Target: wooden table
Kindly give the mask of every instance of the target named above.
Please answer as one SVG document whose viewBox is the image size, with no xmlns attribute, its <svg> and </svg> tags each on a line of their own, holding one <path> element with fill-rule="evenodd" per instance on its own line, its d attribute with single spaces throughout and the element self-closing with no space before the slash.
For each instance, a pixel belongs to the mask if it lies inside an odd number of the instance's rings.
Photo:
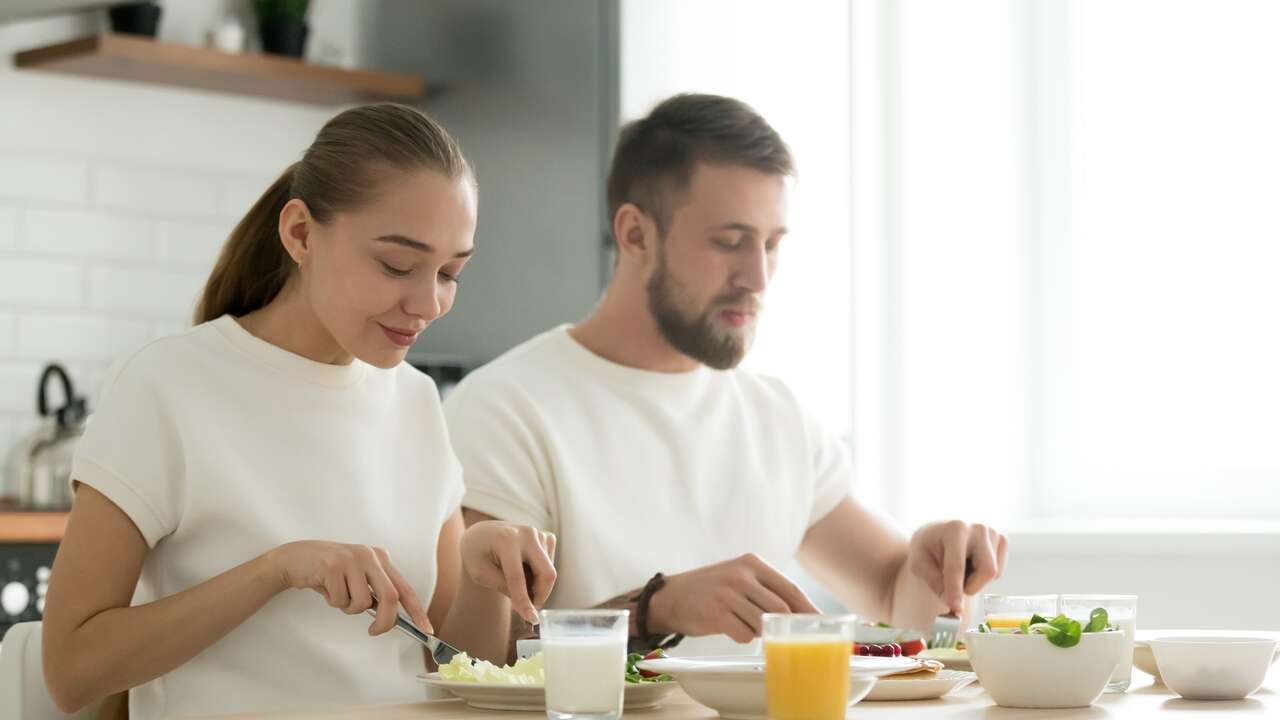
<svg viewBox="0 0 1280 720">
<path fill-rule="evenodd" d="M 1166 720 L 1187 719 L 1280 717 L 1280 671 L 1273 672 L 1266 686 L 1249 698 L 1236 701 L 1190 701 L 1181 699 L 1162 685 L 1153 685 L 1150 676 L 1134 669 L 1134 687 L 1124 694 L 1104 694 L 1093 707 L 1053 710 L 1030 710 L 997 707 L 981 687 L 971 686 L 943 699 L 907 702 L 865 702 L 854 705 L 847 713 L 848 720 L 904 719 L 987 720 L 1081 720 L 1162 718 Z M 353 708 L 302 714 L 264 714 L 221 716 L 219 720 L 457 720 L 493 718 L 500 720 L 543 720 L 546 716 L 542 713 L 484 711 L 470 708 L 457 699 L 399 705 Z M 624 713 L 624 719 L 647 720 L 713 720 L 718 717 L 714 711 L 696 703 L 680 691 L 660 707 L 649 710 Z"/>
</svg>

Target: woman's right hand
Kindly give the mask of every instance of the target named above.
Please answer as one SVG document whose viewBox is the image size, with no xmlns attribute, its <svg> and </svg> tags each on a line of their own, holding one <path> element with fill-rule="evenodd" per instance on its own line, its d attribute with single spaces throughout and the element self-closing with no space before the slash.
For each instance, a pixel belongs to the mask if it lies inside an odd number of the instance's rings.
<svg viewBox="0 0 1280 720">
<path fill-rule="evenodd" d="M 357 614 L 377 605 L 377 617 L 368 630 L 371 636 L 381 634 L 394 628 L 398 607 L 403 607 L 410 618 L 425 632 L 434 632 L 426 613 L 413 588 L 391 561 L 387 552 L 378 547 L 309 540 L 289 543 L 276 548 L 266 555 L 274 574 L 280 578 L 284 589 L 311 589 L 322 595 L 330 606 L 343 610 L 346 614 Z"/>
</svg>

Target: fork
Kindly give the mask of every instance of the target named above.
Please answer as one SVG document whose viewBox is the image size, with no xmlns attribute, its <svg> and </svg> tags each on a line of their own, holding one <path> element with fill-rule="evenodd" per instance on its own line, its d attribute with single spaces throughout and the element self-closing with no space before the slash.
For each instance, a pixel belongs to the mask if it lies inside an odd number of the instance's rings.
<svg viewBox="0 0 1280 720">
<path fill-rule="evenodd" d="M 955 614 L 938 615 L 934 622 L 932 639 L 929 648 L 955 648 L 957 643 L 960 620 Z"/>
<path fill-rule="evenodd" d="M 431 654 L 437 666 L 446 665 L 457 655 L 463 652 L 434 635 L 427 633 L 419 628 L 402 614 L 397 611 L 396 628 L 426 647 Z M 376 602 L 373 607 L 368 608 L 365 612 L 370 615 L 376 617 Z"/>
</svg>

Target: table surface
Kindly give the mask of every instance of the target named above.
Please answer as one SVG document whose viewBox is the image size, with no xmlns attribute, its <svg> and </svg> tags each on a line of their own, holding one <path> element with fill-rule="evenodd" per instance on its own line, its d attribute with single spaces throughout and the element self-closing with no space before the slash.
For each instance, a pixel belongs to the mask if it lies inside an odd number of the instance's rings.
<svg viewBox="0 0 1280 720">
<path fill-rule="evenodd" d="M 1092 707 L 1054 710 L 1030 710 L 998 707 L 980 686 L 972 685 L 944 698 L 926 701 L 862 702 L 850 707 L 847 720 L 873 720 L 877 718 L 973 720 L 1011 720 L 1021 718 L 1045 720 L 1164 718 L 1168 720 L 1194 713 L 1194 720 L 1221 717 L 1280 717 L 1280 672 L 1273 672 L 1265 686 L 1249 698 L 1233 701 L 1193 701 L 1181 699 L 1161 684 L 1153 684 L 1151 677 L 1135 669 L 1133 686 L 1125 693 L 1104 694 Z M 478 720 L 483 717 L 502 720 L 529 720 L 546 718 L 545 713 L 492 711 L 472 709 L 458 699 L 398 705 L 357 707 L 306 713 L 234 715 L 220 716 L 220 720 L 417 720 Z M 678 691 L 659 707 L 647 710 L 626 712 L 623 717 L 639 720 L 713 720 L 717 714 Z"/>
</svg>

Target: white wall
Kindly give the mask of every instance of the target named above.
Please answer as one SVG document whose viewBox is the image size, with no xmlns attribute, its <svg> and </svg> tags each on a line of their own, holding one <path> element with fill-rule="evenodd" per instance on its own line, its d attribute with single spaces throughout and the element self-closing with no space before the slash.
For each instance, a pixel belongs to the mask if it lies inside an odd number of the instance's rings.
<svg viewBox="0 0 1280 720">
<path fill-rule="evenodd" d="M 799 178 L 790 197 L 789 233 L 780 247 L 778 270 L 767 293 L 756 342 L 745 362 L 747 368 L 783 378 L 835 433 L 847 434 L 850 426 L 849 243 L 849 119 L 850 115 L 849 18 L 846 3 L 782 3 L 769 0 L 624 0 L 621 5 L 621 105 L 623 122 L 640 118 L 662 99 L 679 92 L 704 92 L 734 96 L 752 105 L 777 130 L 794 152 Z"/>
<path fill-rule="evenodd" d="M 100 13 L 88 13 L 0 24 L 0 244 L 0 453 L 35 422 L 35 387 L 42 364 L 54 359 L 67 364 L 80 390 L 94 397 L 103 372 L 114 358 L 156 336 L 177 331 L 187 324 L 197 293 L 228 230 L 275 175 L 297 158 L 333 109 L 13 69 L 13 52 L 90 34 L 99 27 Z M 232 3 L 170 0 L 164 4 L 161 39 L 195 43 Z M 355 50 L 334 51 L 349 33 L 350 15 L 327 13 L 319 2 L 312 17 L 314 37 L 338 60 Z"/>
</svg>

